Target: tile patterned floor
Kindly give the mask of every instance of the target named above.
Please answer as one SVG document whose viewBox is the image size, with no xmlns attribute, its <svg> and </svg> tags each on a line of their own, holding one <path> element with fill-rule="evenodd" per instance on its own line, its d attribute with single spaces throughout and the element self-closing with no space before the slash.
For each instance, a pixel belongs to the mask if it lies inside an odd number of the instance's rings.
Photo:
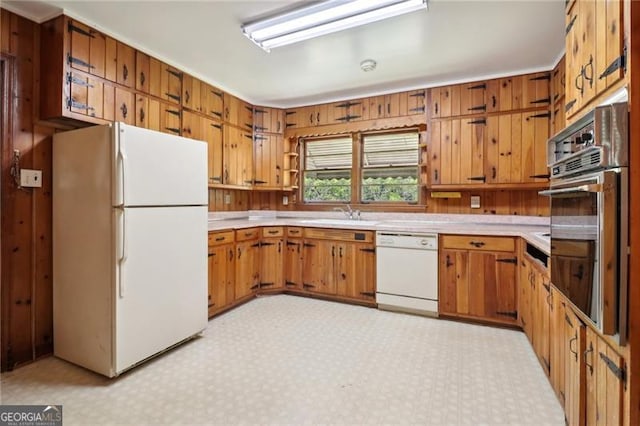
<svg viewBox="0 0 640 426">
<path fill-rule="evenodd" d="M 109 380 L 53 357 L 2 375 L 0 399 L 1 404 L 63 404 L 64 425 L 151 424 L 373 424 L 462 425 L 564 425 L 562 410 L 523 333 L 515 331 L 425 318 L 330 302 L 280 295 L 259 298 L 211 321 L 203 336 L 139 367 L 114 380 Z"/>
</svg>

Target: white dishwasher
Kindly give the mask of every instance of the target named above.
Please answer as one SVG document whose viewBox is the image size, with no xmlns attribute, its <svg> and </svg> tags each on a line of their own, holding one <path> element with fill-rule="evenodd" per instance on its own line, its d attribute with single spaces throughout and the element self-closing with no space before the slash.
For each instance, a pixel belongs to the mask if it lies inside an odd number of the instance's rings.
<svg viewBox="0 0 640 426">
<path fill-rule="evenodd" d="M 437 315 L 438 311 L 438 235 L 431 233 L 401 233 L 378 231 L 376 235 L 377 247 L 377 286 L 376 301 L 380 309 L 397 310 L 429 315 Z"/>
</svg>

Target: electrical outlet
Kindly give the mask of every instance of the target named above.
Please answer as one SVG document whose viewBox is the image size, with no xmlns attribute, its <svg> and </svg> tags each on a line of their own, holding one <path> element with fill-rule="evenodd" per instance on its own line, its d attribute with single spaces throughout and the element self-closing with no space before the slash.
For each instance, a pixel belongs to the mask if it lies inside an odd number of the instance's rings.
<svg viewBox="0 0 640 426">
<path fill-rule="evenodd" d="M 224 203 L 227 204 L 231 204 L 231 198 L 230 194 L 224 194 Z"/>
<path fill-rule="evenodd" d="M 42 170 L 20 169 L 20 187 L 42 187 Z"/>
<path fill-rule="evenodd" d="M 284 195 L 282 199 L 282 204 L 286 206 L 289 202 L 288 197 L 287 195 Z"/>
<path fill-rule="evenodd" d="M 470 206 L 473 209 L 479 209 L 480 207 L 480 196 L 471 196 L 470 199 L 471 199 Z"/>
</svg>

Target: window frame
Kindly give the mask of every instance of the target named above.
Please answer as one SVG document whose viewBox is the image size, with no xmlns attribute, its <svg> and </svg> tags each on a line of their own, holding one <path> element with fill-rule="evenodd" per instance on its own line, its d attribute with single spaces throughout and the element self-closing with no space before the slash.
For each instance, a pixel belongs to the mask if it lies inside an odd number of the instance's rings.
<svg viewBox="0 0 640 426">
<path fill-rule="evenodd" d="M 339 133 L 331 135 L 300 137 L 299 154 L 301 161 L 298 162 L 300 181 L 298 192 L 298 198 L 303 206 L 325 206 L 350 204 L 356 206 L 373 206 L 406 208 L 415 207 L 422 208 L 426 206 L 425 197 L 423 189 L 426 181 L 426 177 L 422 165 L 424 158 L 424 131 L 419 126 L 414 127 L 386 129 L 384 130 L 358 131 Z M 369 135 L 397 133 L 408 133 L 415 132 L 418 137 L 418 153 L 416 166 L 417 170 L 417 201 L 362 201 L 362 181 L 364 169 L 362 165 L 364 154 L 364 138 Z M 350 170 L 351 182 L 350 201 L 331 200 L 323 201 L 308 200 L 304 199 L 305 190 L 304 185 L 306 166 L 306 142 L 313 141 L 342 138 L 340 137 L 350 137 L 352 141 L 352 151 L 351 168 L 346 170 Z"/>
</svg>

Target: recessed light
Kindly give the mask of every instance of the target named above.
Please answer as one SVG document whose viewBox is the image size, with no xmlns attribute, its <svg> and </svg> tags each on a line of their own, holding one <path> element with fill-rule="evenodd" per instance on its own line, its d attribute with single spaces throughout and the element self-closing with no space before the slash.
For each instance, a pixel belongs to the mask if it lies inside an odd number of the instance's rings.
<svg viewBox="0 0 640 426">
<path fill-rule="evenodd" d="M 376 68 L 377 64 L 378 63 L 374 60 L 370 59 L 365 59 L 360 63 L 360 67 L 363 71 L 368 72 L 372 71 Z"/>
</svg>

